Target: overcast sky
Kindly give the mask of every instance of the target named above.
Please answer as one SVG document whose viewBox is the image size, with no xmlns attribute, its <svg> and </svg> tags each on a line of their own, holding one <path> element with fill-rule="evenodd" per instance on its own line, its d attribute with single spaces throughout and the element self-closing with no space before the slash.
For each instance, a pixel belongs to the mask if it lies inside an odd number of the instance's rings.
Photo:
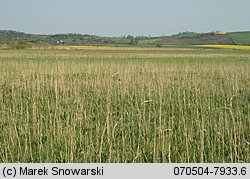
<svg viewBox="0 0 250 179">
<path fill-rule="evenodd" d="M 212 31 L 243 31 L 250 30 L 250 0 L 0 0 L 0 30 L 14 30 L 29 33 L 45 34 L 66 33 L 72 33 L 91 34 L 104 36 L 141 35 L 149 35 L 154 36 L 165 35 L 169 35 L 185 31 L 205 32 Z"/>
</svg>

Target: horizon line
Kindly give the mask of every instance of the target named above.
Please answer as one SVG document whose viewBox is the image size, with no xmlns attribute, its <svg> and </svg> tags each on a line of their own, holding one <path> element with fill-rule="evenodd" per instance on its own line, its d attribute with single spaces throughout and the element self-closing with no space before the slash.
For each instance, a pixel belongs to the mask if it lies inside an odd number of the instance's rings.
<svg viewBox="0 0 250 179">
<path fill-rule="evenodd" d="M 180 31 L 180 32 L 169 35 L 137 35 L 126 34 L 118 36 L 106 36 L 93 34 L 87 33 L 68 32 L 56 33 L 34 33 L 21 31 L 9 29 L 8 30 L 4 30 L 0 29 L 0 31 L 10 31 L 20 33 L 30 34 L 35 35 L 64 35 L 71 34 L 86 35 L 102 37 L 125 37 L 129 36 L 138 37 L 165 37 L 169 36 L 176 35 L 183 33 L 192 33 L 201 34 L 221 32 L 230 33 L 242 32 L 240 33 L 246 32 L 250 32 L 250 30 L 231 31 L 221 31 L 217 30 L 202 32 L 188 31 Z"/>
</svg>

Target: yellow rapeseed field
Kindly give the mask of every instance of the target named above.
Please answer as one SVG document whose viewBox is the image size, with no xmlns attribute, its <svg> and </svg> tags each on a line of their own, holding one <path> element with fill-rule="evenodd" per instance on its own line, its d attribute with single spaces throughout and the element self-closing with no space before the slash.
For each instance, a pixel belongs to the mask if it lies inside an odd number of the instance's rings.
<svg viewBox="0 0 250 179">
<path fill-rule="evenodd" d="M 228 33 L 226 32 L 216 32 L 216 34 L 221 35 L 226 35 Z"/>
<path fill-rule="evenodd" d="M 250 50 L 250 46 L 246 46 L 234 45 L 199 45 L 199 47 L 203 47 L 216 48 L 231 49 L 239 49 L 246 50 Z"/>
</svg>

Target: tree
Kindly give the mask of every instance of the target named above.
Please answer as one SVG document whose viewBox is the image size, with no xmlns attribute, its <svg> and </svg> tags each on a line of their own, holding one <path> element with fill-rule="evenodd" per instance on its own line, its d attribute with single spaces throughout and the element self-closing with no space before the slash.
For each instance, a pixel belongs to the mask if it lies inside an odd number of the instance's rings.
<svg viewBox="0 0 250 179">
<path fill-rule="evenodd" d="M 139 38 L 137 36 L 135 39 L 135 45 L 138 45 L 139 42 Z"/>
<path fill-rule="evenodd" d="M 2 37 L 0 37 L 0 44 L 4 44 L 4 41 Z"/>
<path fill-rule="evenodd" d="M 19 42 L 15 41 L 10 41 L 8 44 L 10 48 L 15 49 L 22 49 L 31 48 L 32 47 L 32 43 L 23 41 Z"/>
<path fill-rule="evenodd" d="M 133 35 L 128 35 L 127 38 L 131 40 L 130 41 L 129 44 L 132 45 L 137 45 L 139 42 L 139 38 L 137 37 L 131 36 Z"/>
<path fill-rule="evenodd" d="M 130 44 L 133 45 L 134 45 L 135 41 L 134 43 L 134 38 L 130 38 Z"/>
</svg>

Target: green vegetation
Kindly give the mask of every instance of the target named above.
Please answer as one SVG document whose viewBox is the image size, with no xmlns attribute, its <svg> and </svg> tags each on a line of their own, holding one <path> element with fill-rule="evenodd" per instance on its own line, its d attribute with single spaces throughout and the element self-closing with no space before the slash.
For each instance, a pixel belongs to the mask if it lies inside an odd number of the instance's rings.
<svg viewBox="0 0 250 179">
<path fill-rule="evenodd" d="M 44 44 L 63 46 L 82 46 L 86 45 L 95 46 L 131 46 L 152 47 L 156 47 L 156 45 L 164 47 L 165 46 L 175 45 L 179 46 L 184 45 L 195 45 L 214 44 L 235 45 L 233 44 L 244 45 L 250 45 L 250 37 L 249 32 L 238 32 L 234 33 L 218 32 L 201 33 L 189 32 L 184 32 L 169 36 L 150 37 L 140 36 L 135 37 L 131 35 L 125 35 L 122 37 L 103 37 L 92 35 L 84 34 L 86 35 L 72 33 L 64 34 L 46 35 L 32 34 L 28 34 L 20 32 L 10 31 L 0 31 L 0 44 L 13 42 L 18 43 L 31 43 L 34 45 L 43 43 Z"/>
<path fill-rule="evenodd" d="M 27 34 L 22 32 L 10 31 L 6 31 L 0 30 L 0 44 L 3 43 L 9 43 L 13 42 L 18 43 L 26 43 L 39 44 L 44 43 L 42 44 L 59 45 L 111 45 L 117 45 L 121 46 L 126 45 L 126 46 L 131 45 L 137 45 L 139 41 L 143 37 L 134 37 L 130 35 L 122 37 L 101 37 L 93 35 L 83 34 L 85 35 L 73 33 L 63 34 L 48 35 L 34 34 Z"/>
<path fill-rule="evenodd" d="M 236 45 L 250 45 L 250 32 L 233 32 L 235 33 L 230 33 L 229 32 L 230 36 Z"/>
<path fill-rule="evenodd" d="M 12 41 L 8 43 L 9 47 L 12 49 L 22 49 L 31 48 L 32 47 L 32 43 L 28 42 L 23 42 L 25 41 L 19 42 L 16 41 Z"/>
<path fill-rule="evenodd" d="M 124 50 L 112 48 L 108 50 L 0 50 L 0 162 L 246 162 L 250 162 L 250 56 L 250 51 L 238 50 L 172 49 L 166 50 L 158 49 Z"/>
<path fill-rule="evenodd" d="M 232 45 L 233 43 L 229 35 L 227 34 L 218 34 L 214 32 L 208 33 L 196 33 L 186 32 L 184 33 L 180 33 L 176 35 L 172 35 L 171 37 L 166 37 L 158 41 L 157 43 L 159 43 L 167 45 L 194 45 L 211 44 L 225 44 Z"/>
</svg>

